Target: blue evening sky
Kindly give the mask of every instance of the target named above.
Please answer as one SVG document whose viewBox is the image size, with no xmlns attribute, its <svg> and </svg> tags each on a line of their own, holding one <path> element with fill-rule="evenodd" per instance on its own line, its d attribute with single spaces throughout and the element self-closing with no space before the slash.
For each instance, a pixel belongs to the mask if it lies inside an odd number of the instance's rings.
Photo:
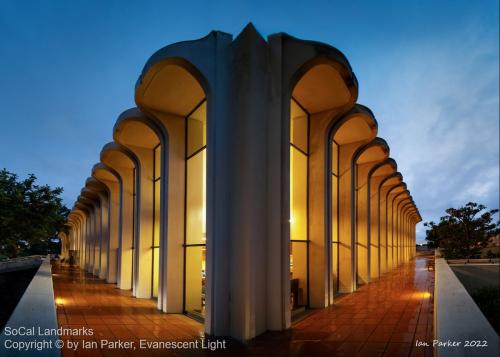
<svg viewBox="0 0 500 357">
<path fill-rule="evenodd" d="M 93 1 L 29 1 L 1 0 L 0 6 L 0 165 L 24 177 L 33 172 L 42 183 L 63 187 L 65 204 L 72 206 L 103 145 L 111 140 L 112 127 L 119 113 L 134 105 L 133 96 L 134 84 L 146 60 L 156 50 L 173 42 L 199 38 L 216 29 L 237 35 L 250 20 L 264 36 L 277 32 L 286 32 L 297 37 L 325 42 L 335 46 L 347 56 L 360 82 L 359 103 L 370 106 L 379 121 L 379 136 L 386 139 L 425 221 L 438 219 L 446 208 L 475 200 L 495 209 L 499 204 L 499 0 L 467 1 L 463 0 L 351 1 Z M 424 228 L 418 225 L 419 240 L 424 239 Z"/>
</svg>

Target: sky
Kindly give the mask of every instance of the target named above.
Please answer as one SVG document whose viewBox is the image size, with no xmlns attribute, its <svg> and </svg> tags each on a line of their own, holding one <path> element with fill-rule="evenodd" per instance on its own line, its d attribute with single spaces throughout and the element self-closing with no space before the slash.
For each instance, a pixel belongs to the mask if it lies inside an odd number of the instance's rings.
<svg viewBox="0 0 500 357">
<path fill-rule="evenodd" d="M 278 32 L 286 32 L 296 37 L 324 42 L 335 46 L 347 56 L 359 81 L 359 102 L 371 108 L 379 124 L 379 136 L 387 140 L 394 158 L 425 221 L 438 220 L 446 208 L 460 206 L 470 201 L 480 202 L 491 208 L 499 207 L 499 0 L 469 1 L 465 0 L 349 1 L 132 1 L 24 1 L 1 0 L 0 16 L 0 166 L 23 177 L 30 173 L 36 174 L 41 184 L 64 187 L 63 200 L 71 208 L 93 165 L 98 161 L 101 147 L 112 139 L 112 128 L 119 113 L 134 106 L 134 85 L 147 59 L 158 49 L 174 42 L 203 37 L 214 29 L 236 35 L 251 21 L 263 36 Z M 420 223 L 417 227 L 418 242 L 423 242 L 426 228 Z"/>
</svg>

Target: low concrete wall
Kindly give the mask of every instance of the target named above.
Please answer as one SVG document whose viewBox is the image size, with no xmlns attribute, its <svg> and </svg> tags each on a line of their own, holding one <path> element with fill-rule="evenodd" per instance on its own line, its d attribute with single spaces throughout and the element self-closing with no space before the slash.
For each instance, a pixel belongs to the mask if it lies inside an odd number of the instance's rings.
<svg viewBox="0 0 500 357">
<path fill-rule="evenodd" d="M 472 264 L 476 265 L 483 264 L 481 265 L 495 264 L 499 264 L 500 262 L 500 258 L 486 258 L 482 259 L 451 259 L 447 260 L 448 264 L 451 265 L 461 265 Z"/>
<path fill-rule="evenodd" d="M 437 356 L 442 357 L 451 356 L 455 357 L 464 356 L 500 356 L 499 337 L 466 290 L 443 258 L 437 258 L 435 265 L 435 338 L 443 345 L 437 345 Z M 475 345 L 467 348 L 467 343 Z M 455 343 L 455 346 L 449 345 Z"/>
<path fill-rule="evenodd" d="M 21 257 L 3 261 L 0 262 L 0 273 L 4 273 L 12 271 L 35 268 L 39 266 L 44 258 L 44 256 L 38 255 L 33 256 Z"/>
<path fill-rule="evenodd" d="M 50 257 L 46 257 L 43 261 L 15 309 L 0 336 L 0 356 L 45 356 L 56 357 L 60 356 L 60 351 L 56 346 L 59 337 L 53 334 L 47 335 L 42 335 L 38 332 L 48 329 L 57 329 L 58 326 L 54 296 L 50 261 Z M 19 346 L 28 347 L 27 351 L 13 348 L 13 346 Z M 15 332 L 22 332 L 26 335 L 14 335 Z M 32 330 L 35 335 L 28 335 Z"/>
</svg>

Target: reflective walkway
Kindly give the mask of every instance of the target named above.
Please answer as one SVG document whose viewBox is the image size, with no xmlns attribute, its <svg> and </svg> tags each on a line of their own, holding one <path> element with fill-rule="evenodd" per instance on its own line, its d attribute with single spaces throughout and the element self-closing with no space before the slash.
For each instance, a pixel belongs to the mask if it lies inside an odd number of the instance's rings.
<svg viewBox="0 0 500 357">
<path fill-rule="evenodd" d="M 267 332 L 244 346 L 231 342 L 231 352 L 210 354 L 206 351 L 171 351 L 159 350 L 153 351 L 122 349 L 96 349 L 73 351 L 63 350 L 63 356 L 183 356 L 213 355 L 264 356 L 432 356 L 432 347 L 415 347 L 416 340 L 432 344 L 433 334 L 433 309 L 434 271 L 427 271 L 427 258 L 419 257 L 353 293 L 340 298 L 334 306 L 313 311 L 289 330 L 284 332 Z M 102 339 L 132 341 L 143 339 L 154 341 L 197 341 L 204 328 L 201 324 L 182 315 L 160 313 L 152 300 L 132 298 L 130 292 L 117 289 L 114 284 L 108 284 L 78 270 L 66 268 L 53 269 L 54 286 L 59 324 L 65 327 L 92 327 L 96 332 L 96 336 L 80 338 L 98 341 Z"/>
<path fill-rule="evenodd" d="M 131 292 L 118 289 L 115 284 L 109 284 L 79 270 L 62 267 L 53 270 L 54 291 L 57 305 L 57 315 L 60 327 L 80 328 L 85 327 L 92 328 L 95 332 L 94 336 L 78 336 L 66 337 L 65 340 L 84 341 L 96 341 L 100 347 L 101 340 L 121 341 L 134 341 L 137 347 L 139 339 L 145 339 L 149 341 L 186 341 L 198 339 L 203 330 L 203 325 L 181 314 L 166 314 L 159 312 L 156 308 L 156 302 L 152 300 L 132 298 Z M 159 349 L 155 352 L 137 349 L 118 348 L 93 348 L 83 349 L 80 342 L 78 350 L 74 352 L 63 348 L 63 357 L 70 356 L 154 356 L 177 355 L 173 353 L 167 354 Z"/>
<path fill-rule="evenodd" d="M 341 297 L 334 306 L 312 312 L 308 317 L 294 325 L 292 330 L 285 333 L 268 333 L 256 339 L 251 345 L 251 349 L 255 355 L 274 355 L 281 356 L 296 355 L 319 356 L 432 356 L 432 348 L 415 347 L 416 340 L 428 342 L 432 347 L 433 333 L 433 311 L 434 271 L 427 271 L 427 257 L 417 257 L 416 259 L 375 281 L 362 287 L 354 293 Z"/>
</svg>

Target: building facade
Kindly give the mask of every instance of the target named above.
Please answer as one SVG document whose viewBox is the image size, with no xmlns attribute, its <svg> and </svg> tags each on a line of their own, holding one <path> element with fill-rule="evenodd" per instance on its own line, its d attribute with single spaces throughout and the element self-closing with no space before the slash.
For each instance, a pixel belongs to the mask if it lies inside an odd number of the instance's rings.
<svg viewBox="0 0 500 357">
<path fill-rule="evenodd" d="M 338 294 L 350 293 L 415 256 L 415 226 L 421 218 L 395 161 L 390 158 L 388 144 L 377 136 L 378 123 L 369 108 L 357 103 L 358 82 L 347 59 L 340 51 L 326 44 L 301 40 L 282 33 L 271 35 L 265 40 L 250 23 L 235 39 L 229 34 L 215 31 L 199 40 L 176 43 L 159 50 L 148 59 L 135 87 L 136 107 L 126 110 L 118 118 L 112 132 L 113 141 L 105 144 L 68 218 L 68 231 L 60 233 L 64 256 L 72 255 L 81 268 L 123 289 L 130 289 L 136 298 L 157 299 L 158 309 L 168 313 L 184 313 L 204 322 L 206 334 L 230 337 L 246 341 L 268 330 L 282 330 L 290 327 L 294 316 L 307 308 L 323 308 L 335 303 Z"/>
</svg>

